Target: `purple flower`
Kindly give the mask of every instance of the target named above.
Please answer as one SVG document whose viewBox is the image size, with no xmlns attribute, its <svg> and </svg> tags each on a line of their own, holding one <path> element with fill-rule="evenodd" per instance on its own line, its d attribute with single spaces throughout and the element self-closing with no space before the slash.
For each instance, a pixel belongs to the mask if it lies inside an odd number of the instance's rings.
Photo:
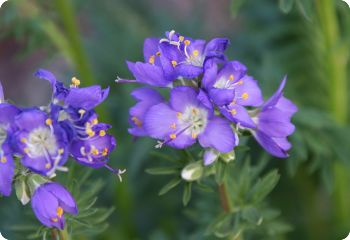
<svg viewBox="0 0 350 240">
<path fill-rule="evenodd" d="M 69 107 L 78 108 L 88 110 L 90 110 L 94 108 L 104 101 L 107 97 L 109 93 L 109 88 L 103 89 L 97 85 L 92 86 L 83 88 L 79 88 L 80 82 L 76 77 L 72 78 L 72 83 L 70 88 L 65 87 L 63 83 L 56 80 L 55 76 L 50 72 L 44 69 L 40 69 L 34 74 L 39 78 L 49 81 L 52 87 L 53 91 L 53 103 L 57 104 L 58 101 L 64 101 L 64 106 Z"/>
<path fill-rule="evenodd" d="M 0 103 L 0 193 L 5 196 L 9 196 L 11 194 L 13 177 L 14 177 L 14 170 L 15 166 L 14 161 L 12 156 L 13 154 L 13 150 L 11 146 L 11 139 L 14 132 L 15 128 L 13 124 L 15 116 L 21 112 L 15 106 L 5 103 Z"/>
<path fill-rule="evenodd" d="M 49 176 L 53 175 L 57 167 L 64 165 L 68 156 L 68 145 L 66 133 L 58 124 L 56 120 L 51 118 L 44 112 L 37 109 L 27 109 L 15 117 L 15 123 L 18 129 L 15 136 L 18 151 L 22 156 L 21 163 L 28 168 L 35 172 Z"/>
<path fill-rule="evenodd" d="M 255 80 L 251 76 L 246 75 L 247 69 L 244 65 L 236 61 L 231 62 L 227 62 L 218 72 L 218 68 L 216 64 L 211 64 L 211 66 L 206 68 L 203 79 L 202 84 L 209 94 L 210 97 L 217 106 L 219 106 L 220 112 L 228 119 L 243 126 L 252 128 L 256 127 L 255 126 L 244 106 L 260 106 L 263 102 L 261 91 Z"/>
<path fill-rule="evenodd" d="M 163 97 L 156 91 L 152 89 L 148 88 L 144 87 L 146 88 L 141 88 L 134 90 L 131 94 L 138 102 L 136 105 L 131 108 L 129 112 L 130 116 L 129 121 L 133 128 L 129 128 L 129 133 L 135 136 L 147 136 L 147 134 L 145 130 L 144 129 L 144 117 L 149 108 L 155 105 L 164 101 Z"/>
<path fill-rule="evenodd" d="M 75 201 L 71 194 L 62 186 L 56 183 L 47 183 L 38 187 L 35 192 L 32 198 L 32 208 L 36 216 L 41 223 L 48 227 L 54 227 L 63 230 L 65 226 L 65 220 L 64 213 L 69 213 L 74 215 L 78 214 L 77 206 Z"/>
<path fill-rule="evenodd" d="M 147 38 L 144 42 L 144 56 L 145 62 L 138 62 L 134 63 L 127 61 L 128 68 L 132 73 L 136 79 L 137 82 L 159 87 L 166 87 L 171 85 L 172 79 L 166 78 L 160 60 L 160 55 L 161 55 L 159 47 L 159 43 L 160 39 L 158 38 Z"/>
<path fill-rule="evenodd" d="M 232 150 L 236 143 L 234 134 L 228 121 L 219 117 L 214 115 L 214 109 L 206 94 L 202 91 L 197 92 L 193 87 L 177 87 L 171 90 L 169 104 L 164 103 L 160 103 L 150 108 L 146 114 L 144 120 L 144 128 L 151 137 L 162 140 L 160 145 L 166 144 L 172 147 L 181 149 L 193 145 L 198 139 L 201 146 L 207 148 L 211 147 L 221 152 L 228 152 Z"/>
<path fill-rule="evenodd" d="M 216 38 L 207 43 L 203 40 L 195 40 L 180 35 L 174 31 L 172 31 L 167 34 L 167 39 L 160 39 L 160 58 L 163 69 L 167 78 L 174 79 L 181 77 L 188 79 L 197 77 L 203 73 L 203 66 L 208 59 L 226 60 L 224 53 L 229 43 L 228 39 L 222 38 Z"/>
<path fill-rule="evenodd" d="M 287 151 L 291 148 L 291 144 L 288 141 L 287 137 L 294 132 L 295 128 L 291 121 L 292 116 L 298 111 L 297 107 L 289 100 L 284 97 L 282 92 L 286 82 L 286 78 L 284 78 L 275 94 L 266 101 L 260 109 L 253 111 L 252 118 L 255 123 L 257 127 L 256 130 L 251 130 L 253 135 L 260 145 L 268 152 L 272 155 L 278 157 L 283 158 L 288 157 Z"/>
<path fill-rule="evenodd" d="M 109 153 L 114 150 L 116 146 L 116 142 L 115 138 L 111 135 L 106 132 L 112 126 L 102 123 L 98 123 L 97 116 L 96 114 L 93 114 L 84 124 L 80 125 L 75 125 L 76 131 L 77 129 L 77 134 L 70 145 L 70 151 L 75 160 L 81 164 L 94 168 L 104 167 L 108 161 Z"/>
</svg>

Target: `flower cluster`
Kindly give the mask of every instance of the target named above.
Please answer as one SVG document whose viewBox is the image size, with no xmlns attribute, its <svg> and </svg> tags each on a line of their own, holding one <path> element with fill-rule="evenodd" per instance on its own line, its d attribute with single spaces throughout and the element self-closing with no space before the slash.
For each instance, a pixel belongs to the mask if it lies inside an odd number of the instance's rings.
<svg viewBox="0 0 350 240">
<path fill-rule="evenodd" d="M 31 191 L 32 199 L 31 199 L 33 211 L 41 223 L 49 227 L 64 228 L 64 213 L 78 214 L 77 206 L 71 194 L 62 186 L 57 183 L 52 182 L 58 170 L 67 171 L 66 162 L 70 156 L 79 163 L 94 168 L 99 168 L 105 166 L 111 169 L 107 164 L 109 155 L 116 146 L 116 142 L 113 136 L 106 132 L 111 126 L 104 123 L 99 123 L 98 118 L 94 108 L 105 100 L 109 93 L 109 89 L 103 89 L 99 86 L 94 86 L 79 88 L 80 82 L 77 78 L 73 78 L 70 86 L 66 87 L 62 82 L 58 81 L 51 72 L 41 69 L 34 74 L 39 78 L 46 80 L 51 84 L 53 91 L 52 98 L 48 106 L 25 108 L 20 108 L 5 101 L 1 86 L 0 92 L 0 193 L 5 196 L 10 196 L 14 178 L 18 179 L 23 175 L 33 175 L 40 176 L 41 181 L 33 181 L 34 186 Z M 31 197 L 21 198 L 22 203 L 26 204 Z M 118 175 L 122 172 L 118 170 L 114 170 Z"/>
<path fill-rule="evenodd" d="M 292 146 L 286 138 L 293 133 L 294 129 L 291 118 L 298 108 L 291 102 L 283 96 L 283 89 L 287 79 L 284 79 L 276 93 L 269 99 L 264 102 L 261 91 L 256 80 L 248 74 L 247 67 L 240 62 L 228 60 L 224 53 L 230 41 L 224 38 L 216 38 L 208 42 L 183 36 L 174 31 L 166 32 L 166 38 L 149 38 L 145 40 L 143 50 L 145 62 L 127 62 L 129 68 L 136 80 L 117 79 L 116 82 L 134 82 L 151 86 L 137 89 L 132 92 L 132 96 L 137 100 L 137 104 L 130 109 L 130 123 L 133 127 L 128 130 L 134 136 L 148 136 L 159 140 L 157 147 L 165 145 L 180 149 L 186 148 L 198 142 L 206 151 L 204 155 L 204 165 L 210 165 L 220 153 L 230 153 L 239 143 L 239 137 L 242 132 L 250 132 L 264 149 L 274 156 L 282 158 L 289 156 L 287 152 Z M 149 87 L 162 87 L 171 88 L 168 102 L 157 90 Z"/>
</svg>

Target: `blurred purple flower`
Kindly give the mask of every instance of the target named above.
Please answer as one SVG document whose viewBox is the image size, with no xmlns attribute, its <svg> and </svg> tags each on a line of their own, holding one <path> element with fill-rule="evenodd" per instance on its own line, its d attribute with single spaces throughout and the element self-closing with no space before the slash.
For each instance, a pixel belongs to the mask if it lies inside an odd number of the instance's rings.
<svg viewBox="0 0 350 240">
<path fill-rule="evenodd" d="M 65 220 L 64 213 L 69 213 L 74 215 L 78 214 L 77 206 L 75 201 L 71 194 L 62 186 L 56 183 L 47 183 L 38 187 L 35 192 L 32 198 L 32 208 L 36 216 L 41 223 L 48 227 L 54 227 L 63 230 L 65 226 Z"/>
</svg>

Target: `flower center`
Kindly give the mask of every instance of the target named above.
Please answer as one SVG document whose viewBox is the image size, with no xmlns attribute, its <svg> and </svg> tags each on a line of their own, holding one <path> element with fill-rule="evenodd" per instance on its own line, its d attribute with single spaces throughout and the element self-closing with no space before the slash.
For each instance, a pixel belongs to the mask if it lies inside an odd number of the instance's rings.
<svg viewBox="0 0 350 240">
<path fill-rule="evenodd" d="M 28 139 L 26 143 L 27 143 L 27 147 L 28 151 L 33 158 L 38 157 L 45 156 L 48 154 L 52 155 L 56 154 L 58 148 L 56 139 L 50 128 L 46 127 L 38 127 L 29 133 Z"/>
<path fill-rule="evenodd" d="M 207 124 L 207 117 L 208 113 L 205 109 L 199 108 L 192 106 L 188 106 L 184 111 L 178 118 L 179 118 L 179 122 L 178 123 L 181 129 L 182 128 L 187 128 L 184 133 L 190 135 L 194 138 L 196 138 L 199 134 L 203 132 Z"/>
</svg>

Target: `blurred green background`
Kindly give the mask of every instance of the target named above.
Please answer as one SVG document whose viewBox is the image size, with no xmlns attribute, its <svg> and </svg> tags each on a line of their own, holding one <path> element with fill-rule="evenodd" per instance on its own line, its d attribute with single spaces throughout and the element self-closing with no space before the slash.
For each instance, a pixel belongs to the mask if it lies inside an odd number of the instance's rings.
<svg viewBox="0 0 350 240">
<path fill-rule="evenodd" d="M 275 239 L 343 239 L 350 230 L 350 164 L 349 97 L 350 10 L 342 0 L 190 0 L 101 0 L 97 1 L 79 0 L 9 0 L 0 9 L 0 79 L 4 87 L 6 98 L 23 106 L 46 105 L 50 96 L 49 85 L 33 77 L 33 72 L 39 68 L 49 69 L 61 80 L 68 83 L 73 76 L 79 77 L 83 86 L 94 84 L 111 87 L 110 98 L 98 109 L 101 120 L 113 124 L 112 132 L 119 144 L 110 161 L 111 166 L 127 168 L 122 184 L 105 169 L 96 170 L 89 179 L 93 182 L 101 179 L 105 182 L 98 194 L 97 205 L 103 207 L 114 206 L 115 210 L 108 220 L 109 226 L 97 235 L 83 234 L 72 239 L 185 239 L 217 239 L 212 236 L 203 236 L 203 222 L 192 216 L 190 210 L 199 204 L 210 212 L 217 207 L 210 194 L 200 194 L 195 192 L 189 206 L 184 208 L 181 201 L 181 189 L 177 188 L 166 195 L 159 197 L 158 190 L 170 179 L 166 177 L 152 176 L 145 173 L 146 168 L 162 165 L 161 160 L 151 154 L 155 142 L 148 139 L 133 140 L 128 133 L 128 110 L 134 103 L 129 94 L 136 85 L 118 85 L 113 82 L 118 77 L 131 78 L 124 60 L 142 60 L 143 39 L 150 36 L 162 36 L 165 31 L 172 29 L 195 38 L 227 37 L 232 41 L 227 53 L 231 59 L 240 60 L 248 66 L 250 72 L 259 82 L 266 97 L 273 94 L 285 73 L 289 78 L 284 95 L 296 102 L 300 110 L 294 119 L 298 129 L 291 139 L 294 145 L 290 158 L 283 160 L 271 158 L 267 168 L 278 168 L 281 175 L 280 182 L 269 198 L 269 204 L 281 211 L 283 219 L 292 226 L 292 231 Z M 23 207 L 14 197 L 2 198 L 0 208 L 0 231 L 9 239 L 26 239 L 27 235 L 19 233 L 12 228 L 16 224 L 26 222 L 30 206 Z M 252 142 L 252 156 L 259 156 L 262 149 Z M 85 188 L 89 191 L 89 183 Z"/>
</svg>

